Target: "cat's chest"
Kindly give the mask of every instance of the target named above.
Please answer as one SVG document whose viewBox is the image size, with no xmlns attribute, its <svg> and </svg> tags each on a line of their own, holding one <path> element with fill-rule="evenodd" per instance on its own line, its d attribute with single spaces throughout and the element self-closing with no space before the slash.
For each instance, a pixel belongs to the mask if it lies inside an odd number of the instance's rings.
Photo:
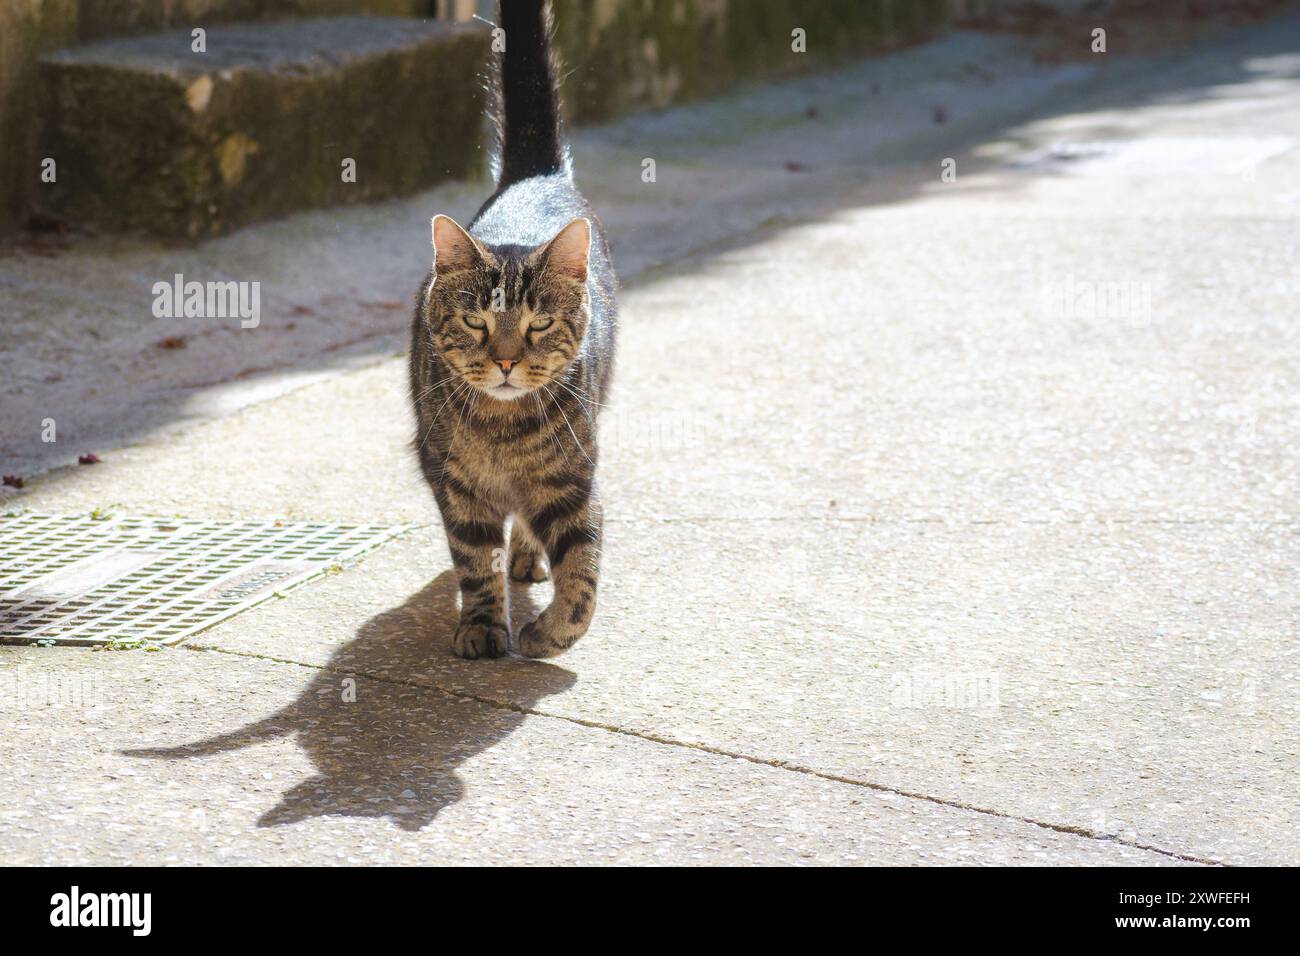
<svg viewBox="0 0 1300 956">
<path fill-rule="evenodd" d="M 536 481 L 538 466 L 523 450 L 519 442 L 505 442 L 464 429 L 453 438 L 453 450 L 457 459 L 479 493 L 503 507 L 509 507 L 521 499 Z"/>
</svg>

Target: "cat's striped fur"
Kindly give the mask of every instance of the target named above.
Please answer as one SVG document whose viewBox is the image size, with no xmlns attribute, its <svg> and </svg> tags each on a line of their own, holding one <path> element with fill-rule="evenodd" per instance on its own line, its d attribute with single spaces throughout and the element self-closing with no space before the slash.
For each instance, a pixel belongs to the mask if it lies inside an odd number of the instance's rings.
<svg viewBox="0 0 1300 956">
<path fill-rule="evenodd" d="M 615 336 L 615 277 L 600 224 L 572 182 L 561 134 L 548 5 L 534 0 L 503 0 L 500 13 L 507 47 L 499 62 L 496 117 L 499 136 L 499 186 L 466 231 L 445 215 L 433 219 L 434 264 L 417 296 L 409 372 L 418 428 L 415 441 L 421 467 L 440 508 L 463 598 L 451 651 L 463 657 L 500 656 L 510 647 L 504 572 L 521 583 L 545 580 L 547 565 L 554 582 L 554 601 L 517 635 L 520 652 L 537 658 L 562 653 L 587 631 L 596 608 L 602 520 L 596 485 L 596 415 L 604 405 L 612 371 Z M 504 534 L 512 517 L 508 561 Z"/>
</svg>

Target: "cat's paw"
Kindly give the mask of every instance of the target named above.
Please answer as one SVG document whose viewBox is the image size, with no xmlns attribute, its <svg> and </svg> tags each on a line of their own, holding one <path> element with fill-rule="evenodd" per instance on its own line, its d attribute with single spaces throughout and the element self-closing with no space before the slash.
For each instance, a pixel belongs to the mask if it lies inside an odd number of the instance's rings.
<svg viewBox="0 0 1300 956">
<path fill-rule="evenodd" d="M 505 655 L 509 648 L 509 633 L 504 625 L 462 624 L 457 627 L 452 639 L 451 648 L 453 654 L 466 659 L 476 659 L 482 657 L 494 658 Z"/>
<path fill-rule="evenodd" d="M 547 612 L 543 612 L 537 619 L 524 626 L 519 635 L 519 648 L 521 653 L 530 658 L 545 658 L 557 656 L 568 650 L 582 634 L 565 631 L 554 626 L 548 618 Z"/>
<path fill-rule="evenodd" d="M 538 583 L 547 580 L 548 576 L 545 566 L 540 556 L 533 552 L 520 552 L 513 555 L 510 571 L 510 578 L 516 582 L 529 583 Z"/>
</svg>

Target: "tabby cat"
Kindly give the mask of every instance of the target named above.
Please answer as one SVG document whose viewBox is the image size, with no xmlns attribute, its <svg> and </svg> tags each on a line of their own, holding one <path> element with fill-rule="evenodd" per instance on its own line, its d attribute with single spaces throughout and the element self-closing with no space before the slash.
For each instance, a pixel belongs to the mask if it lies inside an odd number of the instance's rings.
<svg viewBox="0 0 1300 956">
<path fill-rule="evenodd" d="M 596 489 L 596 417 L 610 385 L 616 333 L 615 276 L 601 225 L 574 184 L 562 136 L 549 4 L 530 0 L 502 0 L 500 14 L 505 43 L 496 75 L 494 120 L 498 131 L 498 186 L 466 230 L 443 214 L 432 219 L 433 265 L 416 299 L 410 358 L 411 389 L 418 425 L 415 443 L 421 467 L 439 506 L 460 585 L 463 609 L 451 642 L 452 653 L 468 659 L 507 654 L 510 640 L 504 574 L 525 584 L 553 578 L 554 601 L 518 634 L 518 650 L 531 658 L 562 654 L 587 631 L 595 611 L 603 517 Z M 508 553 L 504 542 L 508 518 L 511 527 Z"/>
</svg>

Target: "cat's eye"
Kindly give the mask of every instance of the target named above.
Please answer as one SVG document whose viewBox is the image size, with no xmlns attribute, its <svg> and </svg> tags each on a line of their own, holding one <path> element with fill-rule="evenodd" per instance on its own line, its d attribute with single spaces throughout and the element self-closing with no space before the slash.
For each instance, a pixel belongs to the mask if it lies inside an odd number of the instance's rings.
<svg viewBox="0 0 1300 956">
<path fill-rule="evenodd" d="M 553 319 L 547 318 L 534 318 L 529 324 L 530 331 L 540 332 L 545 330 L 553 324 Z"/>
<path fill-rule="evenodd" d="M 476 330 L 482 330 L 486 328 L 486 322 L 475 316 L 466 314 L 462 316 L 462 319 L 469 328 Z"/>
</svg>

